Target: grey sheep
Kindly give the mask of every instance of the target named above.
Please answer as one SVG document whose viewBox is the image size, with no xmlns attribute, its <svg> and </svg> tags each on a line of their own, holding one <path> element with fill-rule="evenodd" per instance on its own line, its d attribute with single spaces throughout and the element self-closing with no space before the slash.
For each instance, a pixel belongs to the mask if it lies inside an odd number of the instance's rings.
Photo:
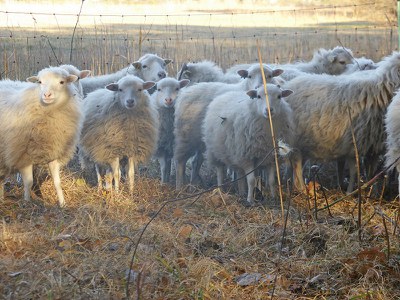
<svg viewBox="0 0 400 300">
<path fill-rule="evenodd" d="M 114 73 L 90 77 L 87 77 L 81 80 L 81 83 L 83 87 L 83 91 L 85 96 L 89 93 L 95 90 L 100 88 L 104 88 L 107 84 L 116 82 L 123 77 L 127 75 L 134 75 L 146 81 L 153 81 L 155 82 L 167 76 L 166 66 L 173 61 L 169 59 L 164 59 L 154 54 L 149 53 L 144 55 L 134 62 L 127 67 Z"/>
<path fill-rule="evenodd" d="M 170 181 L 171 165 L 171 161 L 173 156 L 174 136 L 174 125 L 175 105 L 175 101 L 181 89 L 188 85 L 190 81 L 187 79 L 178 80 L 173 78 L 167 77 L 156 83 L 156 90 L 152 95 L 152 100 L 158 111 L 159 121 L 159 138 L 154 156 L 159 159 L 161 174 L 161 182 L 166 183 Z"/>
<path fill-rule="evenodd" d="M 351 131 L 353 127 L 359 156 L 363 157 L 367 154 L 378 155 L 383 152 L 385 139 L 384 118 L 387 108 L 390 103 L 394 93 L 400 85 L 400 55 L 397 51 L 380 62 L 377 69 L 338 76 L 320 75 L 306 75 L 300 76 L 285 84 L 285 88 L 293 90 L 295 94 L 287 100 L 293 110 L 293 114 L 297 137 L 294 145 L 299 151 L 294 163 L 295 186 L 301 190 L 305 189 L 302 174 L 302 160 L 308 158 L 324 161 L 329 161 L 337 159 L 347 159 L 349 163 L 350 175 L 350 181 L 347 192 L 352 192 L 355 178 L 355 155 Z"/>
<path fill-rule="evenodd" d="M 157 111 L 151 101 L 147 90 L 154 86 L 155 82 L 143 80 L 133 75 L 126 75 L 116 83 L 108 84 L 105 88 L 94 91 L 88 94 L 83 103 L 84 120 L 79 145 L 79 155 L 83 169 L 89 161 L 95 162 L 99 188 L 101 189 L 102 183 L 99 166 L 104 165 L 108 167 L 107 174 L 108 179 L 114 180 L 115 191 L 119 191 L 120 175 L 120 159 L 128 157 L 128 170 L 127 174 L 130 193 L 134 187 L 134 173 L 136 164 L 148 162 L 154 152 L 158 137 L 158 118 Z"/>
<path fill-rule="evenodd" d="M 240 83 L 231 84 L 216 82 L 211 82 L 199 83 L 193 86 L 185 88 L 178 97 L 176 101 L 174 131 L 175 139 L 174 158 L 176 166 L 176 188 L 180 189 L 184 183 L 185 169 L 186 163 L 190 157 L 196 156 L 192 161 L 191 180 L 191 184 L 199 180 L 199 171 L 203 161 L 203 154 L 205 146 L 202 140 L 201 125 L 204 118 L 207 107 L 215 97 L 222 94 L 234 90 L 245 91 L 260 87 L 263 83 L 260 66 L 252 66 L 247 70 L 239 70 L 238 74 L 244 78 Z M 283 71 L 279 69 L 273 70 L 265 64 L 263 70 L 267 82 L 272 82 L 275 76 L 279 76 Z"/>
<path fill-rule="evenodd" d="M 216 82 L 235 83 L 240 81 L 241 77 L 236 72 L 227 74 L 225 74 L 221 68 L 213 62 L 206 60 L 198 62 L 190 63 L 184 63 L 181 68 L 178 72 L 177 76 L 177 80 L 186 79 L 190 80 L 190 85 L 202 82 Z"/>
<path fill-rule="evenodd" d="M 395 168 L 397 172 L 399 185 L 399 196 L 400 194 L 400 156 L 400 94 L 398 89 L 392 101 L 388 107 L 387 112 L 385 118 L 385 130 L 387 135 L 386 140 L 385 166 L 389 171 Z"/>
<path fill-rule="evenodd" d="M 206 147 L 206 159 L 209 165 L 217 167 L 217 175 L 218 185 L 223 184 L 225 167 L 233 167 L 241 176 L 246 174 L 248 188 L 247 201 L 250 205 L 254 203 L 253 192 L 255 185 L 255 176 L 254 171 L 257 167 L 266 167 L 267 171 L 269 189 L 272 196 L 274 196 L 275 182 L 275 169 L 272 137 L 265 91 L 263 86 L 256 90 L 228 92 L 215 98 L 209 105 L 202 125 L 203 137 Z M 291 144 L 293 140 L 292 110 L 284 98 L 292 94 L 292 90 L 282 90 L 274 84 L 267 84 L 268 99 L 275 137 L 287 144 Z"/>
<path fill-rule="evenodd" d="M 73 84 L 78 78 L 74 75 L 70 75 L 67 71 L 59 67 L 49 67 L 40 71 L 37 76 L 30 77 L 26 80 L 33 82 L 26 87 L 18 89 L 9 89 L 5 88 L 0 90 L 0 135 L 2 142 L 0 146 L 0 177 L 2 181 L 9 173 L 20 172 L 24 186 L 24 200 L 30 200 L 30 192 L 33 182 L 33 165 L 39 165 L 48 164 L 53 180 L 57 194 L 59 205 L 64 207 L 65 203 L 60 176 L 60 167 L 71 159 L 75 151 L 82 122 L 82 116 L 79 97 Z"/>
</svg>

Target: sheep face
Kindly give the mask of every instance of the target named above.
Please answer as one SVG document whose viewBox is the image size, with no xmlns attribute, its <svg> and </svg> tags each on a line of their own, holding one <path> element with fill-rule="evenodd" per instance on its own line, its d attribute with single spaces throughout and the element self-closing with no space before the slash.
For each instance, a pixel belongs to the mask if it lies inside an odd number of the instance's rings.
<svg viewBox="0 0 400 300">
<path fill-rule="evenodd" d="M 236 71 L 239 75 L 247 80 L 247 87 L 249 90 L 252 89 L 256 89 L 261 86 L 263 85 L 262 73 L 261 72 L 260 66 L 256 65 L 253 65 L 246 70 L 242 70 Z M 274 70 L 268 66 L 264 64 L 263 68 L 265 79 L 267 83 L 275 83 L 275 81 L 274 77 L 276 77 L 283 73 L 283 70 L 279 69 Z"/>
<path fill-rule="evenodd" d="M 72 92 L 69 90 L 70 84 L 77 81 L 78 77 L 75 75 L 69 75 L 68 72 L 63 69 L 54 67 L 50 67 L 40 71 L 37 76 L 34 76 L 27 78 L 27 81 L 39 84 L 40 88 L 40 100 L 43 105 L 58 104 L 62 103 L 70 97 Z"/>
<path fill-rule="evenodd" d="M 318 54 L 322 56 L 324 68 L 326 69 L 328 74 L 337 75 L 341 74 L 345 71 L 348 64 L 353 64 L 354 62 L 351 50 L 341 47 L 335 47 L 334 49 L 326 51 L 319 49 Z"/>
<path fill-rule="evenodd" d="M 155 82 L 150 81 L 144 82 L 139 78 L 130 75 L 122 78 L 116 83 L 108 84 L 105 88 L 115 93 L 114 99 L 118 99 L 122 107 L 124 107 L 129 110 L 134 108 L 138 103 L 144 99 L 146 101 L 148 97 L 143 97 L 144 93 L 148 94 L 147 90 L 151 88 L 155 85 Z"/>
<path fill-rule="evenodd" d="M 133 67 L 141 74 L 136 75 L 146 81 L 154 81 L 156 82 L 166 77 L 167 75 L 166 66 L 173 61 L 169 59 L 163 59 L 153 54 L 146 54 L 137 61 L 132 63 Z"/>
<path fill-rule="evenodd" d="M 294 92 L 290 90 L 282 90 L 277 86 L 273 84 L 267 84 L 268 98 L 270 109 L 271 117 L 281 114 L 281 102 L 283 98 L 287 97 Z M 265 91 L 263 86 L 255 90 L 251 90 L 246 93 L 252 99 L 249 101 L 255 101 L 255 108 L 257 115 L 261 116 L 267 119 L 269 118 L 269 116 L 267 104 Z"/>
<path fill-rule="evenodd" d="M 79 78 L 74 82 L 74 87 L 75 87 L 77 92 L 79 96 L 83 97 L 83 88 L 81 83 L 80 80 L 81 79 L 88 77 L 91 73 L 91 71 L 89 70 L 82 70 L 82 71 L 78 69 L 74 66 L 73 65 L 63 64 L 65 65 L 60 65 L 59 67 L 65 70 L 71 75 L 75 75 Z"/>
<path fill-rule="evenodd" d="M 153 95 L 158 106 L 161 107 L 171 108 L 174 107 L 175 101 L 181 88 L 182 88 L 188 85 L 190 81 L 185 79 L 179 81 L 173 78 L 165 78 L 156 83 L 156 91 Z"/>
</svg>

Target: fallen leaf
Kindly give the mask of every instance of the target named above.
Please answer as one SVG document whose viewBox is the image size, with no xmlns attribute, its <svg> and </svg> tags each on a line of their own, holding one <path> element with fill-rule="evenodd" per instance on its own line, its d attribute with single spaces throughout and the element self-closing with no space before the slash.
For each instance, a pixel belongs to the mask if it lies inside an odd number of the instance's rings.
<svg viewBox="0 0 400 300">
<path fill-rule="evenodd" d="M 183 210 L 180 208 L 176 208 L 173 212 L 172 216 L 175 218 L 178 218 L 182 216 L 183 214 Z"/>
<path fill-rule="evenodd" d="M 184 239 L 188 238 L 190 235 L 193 229 L 194 228 L 190 225 L 185 225 L 181 227 L 179 231 L 178 236 Z"/>
</svg>

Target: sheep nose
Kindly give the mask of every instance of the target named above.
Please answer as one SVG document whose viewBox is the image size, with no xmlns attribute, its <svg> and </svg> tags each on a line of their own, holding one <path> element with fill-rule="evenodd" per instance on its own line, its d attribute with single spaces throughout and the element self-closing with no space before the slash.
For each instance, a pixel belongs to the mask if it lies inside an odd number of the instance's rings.
<svg viewBox="0 0 400 300">
<path fill-rule="evenodd" d="M 173 101 L 172 98 L 167 98 L 166 97 L 165 102 L 167 105 L 171 105 Z"/>
<path fill-rule="evenodd" d="M 166 73 L 164 71 L 160 71 L 159 73 L 158 71 L 158 76 L 161 80 L 162 79 L 166 77 Z"/>
<path fill-rule="evenodd" d="M 126 103 L 128 107 L 132 107 L 133 106 L 135 102 L 134 99 L 130 99 L 126 101 Z"/>
<path fill-rule="evenodd" d="M 44 95 L 44 98 L 48 99 L 52 97 L 52 93 L 50 92 L 46 92 L 42 95 Z"/>
</svg>

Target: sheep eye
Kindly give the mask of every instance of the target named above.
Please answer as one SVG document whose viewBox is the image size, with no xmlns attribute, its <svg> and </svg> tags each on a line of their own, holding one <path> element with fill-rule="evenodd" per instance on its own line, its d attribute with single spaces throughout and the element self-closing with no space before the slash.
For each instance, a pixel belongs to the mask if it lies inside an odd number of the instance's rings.
<svg viewBox="0 0 400 300">
<path fill-rule="evenodd" d="M 162 89 L 158 89 L 156 90 L 160 92 L 161 90 Z"/>
<path fill-rule="evenodd" d="M 280 96 L 279 94 L 278 99 L 281 99 L 281 95 Z"/>
<path fill-rule="evenodd" d="M 42 84 L 42 81 L 39 80 L 38 83 L 41 84 Z"/>
<path fill-rule="evenodd" d="M 143 65 L 142 67 L 143 69 L 148 67 L 146 66 L 148 65 Z"/>
<path fill-rule="evenodd" d="M 143 89 L 138 89 L 138 92 L 141 92 L 142 90 Z"/>
<path fill-rule="evenodd" d="M 60 84 L 64 84 L 64 81 L 60 81 Z"/>
<path fill-rule="evenodd" d="M 248 78 L 252 78 L 251 74 L 250 76 L 249 74 Z"/>
<path fill-rule="evenodd" d="M 260 95 L 256 96 L 260 99 L 261 99 L 261 96 Z"/>
<path fill-rule="evenodd" d="M 338 62 L 343 65 L 346 63 L 343 61 Z"/>
<path fill-rule="evenodd" d="M 121 88 L 117 90 L 121 91 L 119 92 L 122 92 L 122 89 Z"/>
</svg>

